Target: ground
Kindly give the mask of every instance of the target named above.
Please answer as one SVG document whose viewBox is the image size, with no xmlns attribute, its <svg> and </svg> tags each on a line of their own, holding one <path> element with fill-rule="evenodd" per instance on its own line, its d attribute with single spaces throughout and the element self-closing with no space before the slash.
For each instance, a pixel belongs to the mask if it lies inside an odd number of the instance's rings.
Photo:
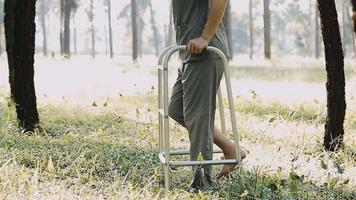
<svg viewBox="0 0 356 200">
<path fill-rule="evenodd" d="M 35 75 L 38 104 L 42 126 L 47 129 L 49 133 L 36 133 L 30 136 L 18 134 L 16 127 L 16 118 L 12 103 L 8 100 L 9 92 L 6 61 L 3 56 L 0 61 L 0 199 L 193 199 L 356 199 L 356 193 L 356 89 L 356 66 L 354 60 L 346 59 L 347 95 L 347 111 L 345 125 L 345 148 L 336 153 L 327 153 L 321 148 L 326 112 L 325 72 L 322 60 L 318 60 L 296 57 L 290 57 L 269 61 L 261 59 L 250 61 L 243 56 L 239 56 L 231 63 L 232 81 L 241 144 L 248 154 L 240 170 L 232 173 L 230 177 L 216 181 L 216 187 L 213 192 L 192 194 L 186 191 L 192 174 L 189 168 L 180 168 L 173 171 L 172 190 L 168 193 L 164 192 L 161 172 L 157 156 L 157 84 L 155 58 L 147 56 L 139 62 L 133 65 L 126 56 L 111 60 L 100 56 L 93 60 L 89 57 L 77 56 L 70 59 L 36 57 Z M 188 148 L 187 132 L 172 121 L 171 126 L 171 141 L 173 148 Z M 170 83 L 174 83 L 176 67 L 180 65 L 176 59 L 171 62 Z M 219 167 L 214 167 L 214 174 L 218 173 Z"/>
</svg>

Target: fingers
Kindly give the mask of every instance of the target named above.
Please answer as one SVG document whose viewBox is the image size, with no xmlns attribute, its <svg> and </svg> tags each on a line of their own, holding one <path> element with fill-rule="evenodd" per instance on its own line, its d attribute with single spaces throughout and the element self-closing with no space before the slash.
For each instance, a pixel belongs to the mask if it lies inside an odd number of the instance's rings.
<svg viewBox="0 0 356 200">
<path fill-rule="evenodd" d="M 187 51 L 193 54 L 200 54 L 207 45 L 208 44 L 204 43 L 206 41 L 203 41 L 199 38 L 191 40 L 190 40 L 187 46 Z"/>
<path fill-rule="evenodd" d="M 193 54 L 197 54 L 201 52 L 200 50 L 199 52 L 199 47 L 196 47 L 198 46 L 194 43 L 195 42 L 191 40 L 188 44 L 187 48 L 188 52 L 192 53 Z"/>
</svg>

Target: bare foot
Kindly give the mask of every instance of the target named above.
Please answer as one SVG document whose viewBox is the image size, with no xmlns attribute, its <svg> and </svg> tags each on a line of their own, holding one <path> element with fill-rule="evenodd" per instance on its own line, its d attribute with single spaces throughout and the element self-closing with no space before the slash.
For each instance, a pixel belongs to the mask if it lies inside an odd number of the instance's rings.
<svg viewBox="0 0 356 200">
<path fill-rule="evenodd" d="M 217 176 L 218 179 L 222 177 L 226 176 L 237 168 L 236 167 L 237 164 L 232 164 L 230 165 L 224 165 L 220 171 Z M 236 153 L 237 152 L 234 151 L 225 153 L 224 154 L 225 159 L 236 159 L 237 157 Z M 241 152 L 241 159 L 247 158 L 246 157 L 246 151 L 245 153 L 242 149 Z"/>
</svg>

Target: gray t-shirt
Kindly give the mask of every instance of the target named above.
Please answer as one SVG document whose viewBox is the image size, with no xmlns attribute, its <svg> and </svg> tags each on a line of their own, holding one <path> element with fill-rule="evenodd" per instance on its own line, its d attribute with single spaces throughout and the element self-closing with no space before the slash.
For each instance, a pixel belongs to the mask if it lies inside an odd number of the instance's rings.
<svg viewBox="0 0 356 200">
<path fill-rule="evenodd" d="M 176 32 L 176 41 L 178 45 L 187 45 L 190 40 L 201 36 L 202 32 L 207 21 L 209 9 L 209 0 L 172 0 L 173 12 L 174 23 Z M 226 33 L 223 24 L 221 23 L 217 32 L 216 32 L 209 45 L 216 47 L 225 53 L 225 55 L 228 59 L 230 57 Z M 183 62 L 194 61 L 206 59 L 214 59 L 219 57 L 214 53 L 205 51 L 200 54 L 191 54 L 187 52 L 182 52 L 181 54 Z"/>
</svg>

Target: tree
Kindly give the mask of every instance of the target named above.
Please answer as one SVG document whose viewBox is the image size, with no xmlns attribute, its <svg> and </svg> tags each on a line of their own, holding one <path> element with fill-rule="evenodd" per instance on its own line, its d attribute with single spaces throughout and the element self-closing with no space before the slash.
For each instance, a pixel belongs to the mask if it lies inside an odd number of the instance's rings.
<svg viewBox="0 0 356 200">
<path fill-rule="evenodd" d="M 24 1 L 18 0 L 5 0 L 5 18 L 4 20 L 5 24 L 6 46 L 9 70 L 9 79 L 12 99 L 15 104 L 19 126 L 24 132 L 33 131 L 39 127 L 39 117 L 37 109 L 34 82 L 34 56 L 35 34 L 35 12 L 36 0 L 28 0 Z"/>
<path fill-rule="evenodd" d="M 61 47 L 61 54 L 65 56 L 66 57 L 70 57 L 71 52 L 70 49 L 70 25 L 71 13 L 76 10 L 77 6 L 77 4 L 76 0 L 61 0 L 61 31 L 60 35 Z"/>
<path fill-rule="evenodd" d="M 2 55 L 3 49 L 3 35 L 2 37 L 3 31 L 3 22 L 4 18 L 3 13 L 2 11 L 4 10 L 3 5 L 4 5 L 2 0 L 0 0 L 0 56 Z"/>
<path fill-rule="evenodd" d="M 320 39 L 320 31 L 319 18 L 319 14 L 318 16 L 319 11 L 317 6 L 315 6 L 315 58 L 317 58 L 317 60 L 320 56 L 321 47 L 320 42 L 321 44 Z"/>
<path fill-rule="evenodd" d="M 263 16 L 264 22 L 264 52 L 266 60 L 271 58 L 271 29 L 270 12 L 270 0 L 263 0 L 264 12 Z"/>
<path fill-rule="evenodd" d="M 137 17 L 137 7 L 136 0 L 131 0 L 131 14 L 132 32 L 132 58 L 135 62 L 137 60 L 138 56 L 138 34 Z"/>
<path fill-rule="evenodd" d="M 41 27 L 43 38 L 42 44 L 43 52 L 44 56 L 47 56 L 48 52 L 47 43 L 47 37 L 46 22 L 46 18 L 48 13 L 50 9 L 50 5 L 51 1 L 46 0 L 42 0 L 38 2 L 40 3 L 38 11 L 39 16 L 39 20 Z"/>
<path fill-rule="evenodd" d="M 94 7 L 93 2 L 94 4 L 93 0 L 90 0 L 89 11 L 88 9 L 87 13 L 90 23 L 91 40 L 91 45 L 92 47 L 91 52 L 91 56 L 94 57 L 95 57 L 96 53 L 95 46 L 95 36 L 94 19 Z"/>
<path fill-rule="evenodd" d="M 356 33 L 356 0 L 351 0 L 353 14 L 352 15 L 353 24 L 355 35 Z"/>
<path fill-rule="evenodd" d="M 343 143 L 344 128 L 343 125 L 345 117 L 346 104 L 345 97 L 345 85 L 344 62 L 343 52 L 336 8 L 334 0 L 317 0 L 318 8 L 320 12 L 321 26 L 325 50 L 325 56 L 327 75 L 327 81 L 326 85 L 327 93 L 327 117 L 325 127 L 324 144 L 325 150 L 334 151 L 341 147 Z"/>
<path fill-rule="evenodd" d="M 253 47 L 254 42 L 253 35 L 253 5 L 252 0 L 249 0 L 249 28 L 250 38 L 249 42 L 250 50 L 249 55 L 251 60 L 253 57 L 253 50 L 254 52 Z"/>
<path fill-rule="evenodd" d="M 109 35 L 109 44 L 110 54 L 110 58 L 113 58 L 113 44 L 112 29 L 111 14 L 111 0 L 106 0 L 107 10 L 108 17 L 109 31 L 108 29 Z"/>
</svg>

